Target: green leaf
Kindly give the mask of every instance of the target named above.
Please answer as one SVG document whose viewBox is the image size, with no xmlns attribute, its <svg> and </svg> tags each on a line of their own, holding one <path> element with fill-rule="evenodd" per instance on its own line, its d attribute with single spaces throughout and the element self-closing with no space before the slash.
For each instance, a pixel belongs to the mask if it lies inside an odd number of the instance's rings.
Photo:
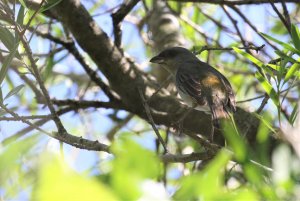
<svg viewBox="0 0 300 201">
<path fill-rule="evenodd" d="M 92 179 L 87 176 L 77 174 L 65 164 L 61 161 L 56 158 L 51 157 L 45 154 L 43 157 L 46 160 L 42 161 L 42 166 L 39 172 L 37 181 L 33 182 L 35 183 L 32 200 L 50 200 L 48 201 L 57 200 L 83 200 L 87 201 L 102 200 L 119 200 L 108 187 L 103 184 Z"/>
<path fill-rule="evenodd" d="M 251 163 L 252 162 L 248 162 L 243 165 L 243 167 L 244 173 L 247 178 L 252 184 L 256 185 L 257 188 L 262 185 L 263 176 L 262 171 L 262 169 L 255 164 Z"/>
<path fill-rule="evenodd" d="M 274 89 L 265 77 L 263 77 L 258 71 L 257 73 L 256 71 L 255 76 L 258 80 L 262 86 L 265 91 L 269 96 L 276 106 L 279 106 L 279 99 L 278 95 Z"/>
<path fill-rule="evenodd" d="M 293 63 L 297 63 L 297 60 L 296 60 L 290 56 L 285 54 L 284 52 L 277 50 L 275 50 L 275 53 L 284 59 L 288 61 Z"/>
<path fill-rule="evenodd" d="M 18 86 L 13 89 L 5 96 L 4 100 L 7 99 L 12 96 L 16 94 L 22 89 L 23 89 L 24 85 L 22 84 Z"/>
<path fill-rule="evenodd" d="M 10 53 L 5 59 L 1 68 L 0 73 L 0 85 L 1 85 L 7 73 L 8 69 L 8 68 L 12 60 L 15 56 L 17 52 L 17 49 L 18 45 L 15 45 L 14 49 L 10 52 Z"/>
<path fill-rule="evenodd" d="M 236 129 L 232 123 L 233 122 L 228 121 L 224 121 L 222 122 L 222 126 L 224 129 L 224 136 L 226 140 L 230 146 L 233 150 L 236 160 L 242 163 L 246 161 L 248 159 L 247 146 L 241 136 Z"/>
<path fill-rule="evenodd" d="M 300 67 L 300 63 L 298 62 L 296 63 L 294 63 L 288 70 L 285 76 L 284 81 L 285 82 L 287 82 L 291 77 L 295 75 L 295 71 L 296 72 L 298 71 Z"/>
<path fill-rule="evenodd" d="M 287 35 L 288 33 L 287 29 L 283 29 L 282 26 L 282 21 L 280 20 L 275 20 L 275 21 L 270 30 L 271 32 L 277 35 L 284 36 L 282 35 Z"/>
<path fill-rule="evenodd" d="M 277 71 L 280 71 L 281 67 L 281 66 L 274 64 L 267 64 L 267 66 L 272 68 L 273 69 Z"/>
<path fill-rule="evenodd" d="M 43 6 L 42 7 L 40 11 L 41 12 L 43 12 L 50 9 L 60 3 L 62 0 L 49 0 L 47 4 Z"/>
<path fill-rule="evenodd" d="M 10 51 L 14 48 L 15 40 L 13 35 L 7 28 L 0 26 L 0 40 L 9 51 Z"/>
<path fill-rule="evenodd" d="M 232 156 L 233 155 L 226 150 L 221 150 L 214 158 L 201 172 L 194 173 L 188 176 L 182 178 L 182 181 L 179 189 L 174 196 L 174 200 L 220 200 L 225 193 L 225 189 L 223 189 L 224 177 L 224 171 L 228 163 Z"/>
<path fill-rule="evenodd" d="M 300 51 L 294 48 L 294 47 L 287 43 L 283 42 L 268 35 L 263 33 L 260 33 L 262 36 L 269 40 L 273 41 L 278 44 L 285 48 L 286 49 L 292 52 L 296 53 L 300 55 Z"/>
<path fill-rule="evenodd" d="M 8 182 L 12 178 L 14 171 L 19 170 L 19 168 L 22 164 L 22 158 L 36 143 L 37 145 L 38 136 L 35 135 L 22 140 L 16 140 L 6 146 L 5 149 L 1 146 L 0 159 L 0 176 L 1 186 L 2 186 L 4 182 Z"/>
<path fill-rule="evenodd" d="M 269 123 L 271 120 L 270 114 L 269 116 L 268 113 L 267 113 L 262 116 L 261 117 L 261 121 L 257 132 L 256 139 L 258 143 L 263 143 L 267 141 L 269 135 L 270 127 L 271 127 Z M 274 130 L 273 127 L 272 130 Z"/>
<path fill-rule="evenodd" d="M 0 102 L 3 103 L 3 97 L 2 88 L 0 86 Z"/>
<path fill-rule="evenodd" d="M 142 147 L 131 139 L 129 135 L 123 134 L 119 140 L 114 142 L 112 146 L 112 150 L 116 157 L 113 162 L 113 173 L 111 179 L 111 183 L 115 191 L 123 200 L 137 200 L 142 194 L 142 190 L 140 187 L 142 182 L 150 178 L 151 179 L 157 178 L 159 174 L 159 168 L 160 162 L 155 153 Z"/>
<path fill-rule="evenodd" d="M 297 117 L 298 113 L 298 109 L 299 105 L 297 104 L 296 103 L 295 107 L 294 107 L 292 112 L 289 118 L 289 122 L 293 125 Z"/>
<path fill-rule="evenodd" d="M 239 54 L 240 54 L 248 59 L 258 66 L 264 69 L 265 67 L 264 63 L 254 57 L 250 54 L 235 47 L 233 47 L 233 50 Z"/>
<path fill-rule="evenodd" d="M 25 7 L 21 6 L 20 7 L 17 18 L 17 22 L 21 27 L 23 25 L 24 17 L 24 8 Z"/>
<path fill-rule="evenodd" d="M 298 50 L 300 51 L 300 32 L 298 28 L 294 25 L 292 25 L 291 30 L 291 34 L 294 45 L 297 49 Z"/>
<path fill-rule="evenodd" d="M 19 1 L 24 8 L 27 8 L 27 6 L 24 0 L 19 0 Z"/>
<path fill-rule="evenodd" d="M 252 113 L 257 117 L 255 118 L 258 118 L 261 122 L 262 123 L 267 127 L 268 127 L 268 129 L 272 131 L 274 133 L 276 133 L 276 131 L 273 127 L 273 125 L 268 122 L 264 117 L 256 113 Z"/>
</svg>

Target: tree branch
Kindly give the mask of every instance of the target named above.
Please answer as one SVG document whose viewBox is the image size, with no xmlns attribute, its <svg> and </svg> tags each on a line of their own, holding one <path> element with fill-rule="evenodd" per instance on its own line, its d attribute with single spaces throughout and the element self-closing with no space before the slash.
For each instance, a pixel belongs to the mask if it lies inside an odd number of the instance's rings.
<svg viewBox="0 0 300 201">
<path fill-rule="evenodd" d="M 269 0 L 271 5 L 273 9 L 276 13 L 285 27 L 286 27 L 287 31 L 291 34 L 291 25 L 289 20 L 289 16 L 288 18 L 284 18 L 284 17 L 279 11 L 275 5 L 273 1 L 274 0 Z M 284 3 L 283 2 L 284 13 L 285 17 L 287 15 L 288 17 L 287 9 Z"/>
<path fill-rule="evenodd" d="M 122 46 L 121 45 L 122 34 L 121 30 L 121 26 L 120 24 L 126 16 L 140 0 L 129 0 L 131 1 L 126 1 L 122 4 L 118 10 L 111 15 L 113 20 L 114 33 L 115 41 L 115 45 L 118 47 Z"/>
<path fill-rule="evenodd" d="M 166 0 L 169 1 L 186 2 L 206 3 L 210 4 L 229 5 L 250 5 L 263 4 L 268 3 L 271 1 L 269 0 Z M 285 0 L 286 3 L 299 3 L 299 1 L 297 0 Z M 272 0 L 273 3 L 281 3 L 281 0 Z"/>
<path fill-rule="evenodd" d="M 163 162 L 168 163 L 186 163 L 199 160 L 207 160 L 212 158 L 214 156 L 207 154 L 209 153 L 192 153 L 190 154 L 167 154 L 163 155 L 160 157 Z"/>
</svg>

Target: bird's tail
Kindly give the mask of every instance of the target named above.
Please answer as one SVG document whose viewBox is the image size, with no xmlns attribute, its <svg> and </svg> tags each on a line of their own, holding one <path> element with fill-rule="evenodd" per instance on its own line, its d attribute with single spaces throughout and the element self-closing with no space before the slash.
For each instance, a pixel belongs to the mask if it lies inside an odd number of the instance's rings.
<svg viewBox="0 0 300 201">
<path fill-rule="evenodd" d="M 212 114 L 212 119 L 214 127 L 219 128 L 220 128 L 220 120 L 223 119 L 228 119 L 230 118 L 229 111 L 227 111 L 225 107 L 222 106 L 224 105 L 218 106 L 213 105 L 211 106 L 210 107 Z"/>
</svg>

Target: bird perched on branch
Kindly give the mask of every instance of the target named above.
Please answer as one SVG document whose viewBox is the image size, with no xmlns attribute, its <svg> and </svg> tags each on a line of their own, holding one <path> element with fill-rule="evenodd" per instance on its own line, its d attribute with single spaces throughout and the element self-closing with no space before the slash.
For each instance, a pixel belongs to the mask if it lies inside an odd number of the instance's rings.
<svg viewBox="0 0 300 201">
<path fill-rule="evenodd" d="M 236 111 L 235 95 L 229 82 L 224 75 L 208 64 L 201 61 L 190 51 L 181 47 L 172 47 L 164 50 L 156 56 L 151 59 L 150 62 L 163 65 L 168 71 L 174 75 L 176 87 L 181 97 L 185 103 L 191 107 L 212 115 L 212 119 L 215 126 L 219 127 L 219 119 L 226 118 L 230 118 L 229 114 Z"/>
</svg>

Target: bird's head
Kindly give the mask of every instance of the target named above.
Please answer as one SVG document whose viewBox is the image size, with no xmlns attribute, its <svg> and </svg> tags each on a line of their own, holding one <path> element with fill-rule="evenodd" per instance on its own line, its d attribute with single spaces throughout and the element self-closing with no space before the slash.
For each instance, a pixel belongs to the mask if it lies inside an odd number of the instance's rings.
<svg viewBox="0 0 300 201">
<path fill-rule="evenodd" d="M 153 63 L 161 64 L 166 67 L 167 67 L 167 69 L 174 72 L 175 71 L 176 71 L 180 64 L 181 64 L 188 61 L 197 59 L 197 57 L 191 52 L 187 49 L 180 47 L 172 47 L 164 50 L 157 55 L 150 59 L 150 62 Z"/>
</svg>

